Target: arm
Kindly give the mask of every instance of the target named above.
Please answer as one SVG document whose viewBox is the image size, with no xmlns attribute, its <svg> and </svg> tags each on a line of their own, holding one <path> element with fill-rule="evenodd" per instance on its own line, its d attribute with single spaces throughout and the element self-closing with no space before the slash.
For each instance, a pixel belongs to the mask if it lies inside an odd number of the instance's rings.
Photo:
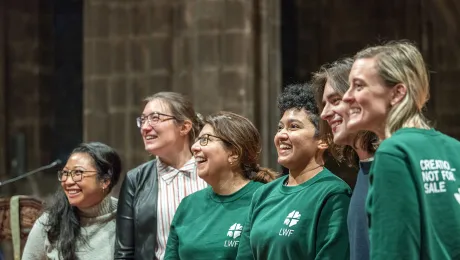
<svg viewBox="0 0 460 260">
<path fill-rule="evenodd" d="M 335 194 L 329 197 L 325 203 L 319 217 L 317 229 L 316 245 L 316 251 L 317 253 L 315 259 L 329 259 L 333 260 L 342 259 L 350 259 L 348 230 L 347 225 L 347 217 L 350 198 L 348 194 L 344 193 L 338 193 L 340 194 Z"/>
<path fill-rule="evenodd" d="M 46 219 L 45 215 L 41 215 L 43 216 L 36 220 L 29 234 L 24 250 L 23 254 L 21 259 L 26 260 L 36 260 L 47 259 L 45 248 L 45 242 L 47 238 L 46 231 L 42 223 Z"/>
<path fill-rule="evenodd" d="M 237 260 L 254 259 L 254 258 L 250 242 L 250 236 L 252 225 L 253 210 L 255 205 L 255 203 L 253 203 L 259 199 L 255 198 L 257 191 L 256 192 L 253 196 L 249 209 L 248 215 L 245 222 L 238 247 L 238 250 L 236 258 Z"/>
<path fill-rule="evenodd" d="M 115 246 L 114 259 L 134 259 L 135 255 L 134 223 L 134 206 L 133 208 L 135 190 L 136 188 L 133 181 L 128 172 L 124 180 L 121 188 L 118 202 L 116 224 L 116 231 Z"/>
<path fill-rule="evenodd" d="M 370 187 L 367 202 L 367 210 L 369 217 L 369 227 L 371 259 L 419 259 L 420 237 L 420 220 L 419 206 L 416 189 L 408 165 L 399 157 L 385 153 L 378 153 L 375 157 L 370 175 Z"/>
</svg>

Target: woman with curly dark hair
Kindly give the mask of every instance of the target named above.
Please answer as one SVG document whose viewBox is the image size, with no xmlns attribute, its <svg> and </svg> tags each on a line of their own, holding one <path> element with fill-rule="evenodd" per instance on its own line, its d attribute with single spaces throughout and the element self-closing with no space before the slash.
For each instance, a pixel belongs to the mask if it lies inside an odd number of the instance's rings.
<svg viewBox="0 0 460 260">
<path fill-rule="evenodd" d="M 307 85 L 294 85 L 286 87 L 278 100 L 278 106 L 282 116 L 278 125 L 278 132 L 275 136 L 274 141 L 278 154 L 278 163 L 285 167 L 289 170 L 289 174 L 263 186 L 255 192 L 250 206 L 248 219 L 244 226 L 243 232 L 238 252 L 237 259 L 349 259 L 349 248 L 347 226 L 347 213 L 351 194 L 351 190 L 345 182 L 325 168 L 323 155 L 328 146 L 319 136 L 319 113 L 315 102 L 314 93 L 311 87 Z"/>
<path fill-rule="evenodd" d="M 97 142 L 81 144 L 72 151 L 64 168 L 58 172 L 58 179 L 61 183 L 61 187 L 55 195 L 55 199 L 35 223 L 29 235 L 22 258 L 23 260 L 48 259 L 61 259 L 65 260 L 86 259 L 96 260 L 101 259 L 112 259 L 114 250 L 115 228 L 117 205 L 117 200 L 109 195 L 111 190 L 118 182 L 121 171 L 121 159 L 114 149 L 104 144 Z"/>
</svg>

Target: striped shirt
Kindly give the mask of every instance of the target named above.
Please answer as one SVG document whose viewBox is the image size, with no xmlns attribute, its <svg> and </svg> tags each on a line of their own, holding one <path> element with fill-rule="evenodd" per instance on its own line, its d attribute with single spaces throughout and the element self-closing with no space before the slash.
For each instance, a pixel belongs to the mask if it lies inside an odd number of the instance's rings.
<svg viewBox="0 0 460 260">
<path fill-rule="evenodd" d="M 193 158 L 186 162 L 181 169 L 176 169 L 170 166 L 163 164 L 157 156 L 158 186 L 157 224 L 157 242 L 155 254 L 157 260 L 163 260 L 166 248 L 167 240 L 169 235 L 170 227 L 172 221 L 177 208 L 184 197 L 204 188 L 207 187 L 207 183 L 196 175 L 195 159 Z"/>
</svg>

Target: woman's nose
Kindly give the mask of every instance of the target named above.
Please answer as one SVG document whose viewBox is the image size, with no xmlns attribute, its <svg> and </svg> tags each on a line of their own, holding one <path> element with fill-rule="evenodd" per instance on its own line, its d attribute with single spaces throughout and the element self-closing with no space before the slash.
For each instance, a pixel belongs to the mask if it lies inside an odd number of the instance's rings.
<svg viewBox="0 0 460 260">
<path fill-rule="evenodd" d="M 192 145 L 191 150 L 193 154 L 194 154 L 200 151 L 201 149 L 201 144 L 200 146 L 199 141 L 197 141 Z"/>
<path fill-rule="evenodd" d="M 347 103 L 352 103 L 353 101 L 353 97 L 352 93 L 353 94 L 351 90 L 349 88 L 345 93 L 342 99 L 342 101 L 346 102 Z"/>
<path fill-rule="evenodd" d="M 332 110 L 330 109 L 330 105 L 327 103 L 323 109 L 320 115 L 321 119 L 326 120 L 332 115 Z"/>
</svg>

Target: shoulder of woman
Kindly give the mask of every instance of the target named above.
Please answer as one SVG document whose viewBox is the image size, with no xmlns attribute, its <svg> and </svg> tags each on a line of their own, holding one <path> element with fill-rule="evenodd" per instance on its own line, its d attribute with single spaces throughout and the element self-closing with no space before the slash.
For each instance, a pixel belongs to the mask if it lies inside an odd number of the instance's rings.
<svg viewBox="0 0 460 260">
<path fill-rule="evenodd" d="M 134 178 L 147 173 L 147 174 L 151 174 L 152 169 L 153 170 L 156 170 L 156 166 L 157 164 L 156 159 L 153 159 L 134 168 L 128 171 L 127 176 L 127 177 Z"/>
<path fill-rule="evenodd" d="M 48 230 L 49 229 L 48 227 L 49 217 L 49 213 L 45 211 L 46 212 L 43 212 L 41 216 L 35 220 L 33 227 L 33 229 L 41 230 L 44 232 Z"/>
<path fill-rule="evenodd" d="M 45 213 L 44 211 L 36 221 L 35 223 L 39 222 L 42 225 L 46 225 L 49 220 L 50 215 L 49 214 L 46 210 Z"/>
<path fill-rule="evenodd" d="M 117 205 L 118 201 L 119 200 L 115 197 L 110 197 L 111 200 L 113 205 Z"/>
<path fill-rule="evenodd" d="M 265 184 L 257 182 L 255 182 L 258 186 L 254 192 L 253 195 L 253 199 L 254 201 L 258 201 L 260 197 L 265 197 L 276 189 L 277 187 L 282 186 L 286 178 L 286 176 L 281 176 L 276 179 L 270 182 Z"/>
</svg>

